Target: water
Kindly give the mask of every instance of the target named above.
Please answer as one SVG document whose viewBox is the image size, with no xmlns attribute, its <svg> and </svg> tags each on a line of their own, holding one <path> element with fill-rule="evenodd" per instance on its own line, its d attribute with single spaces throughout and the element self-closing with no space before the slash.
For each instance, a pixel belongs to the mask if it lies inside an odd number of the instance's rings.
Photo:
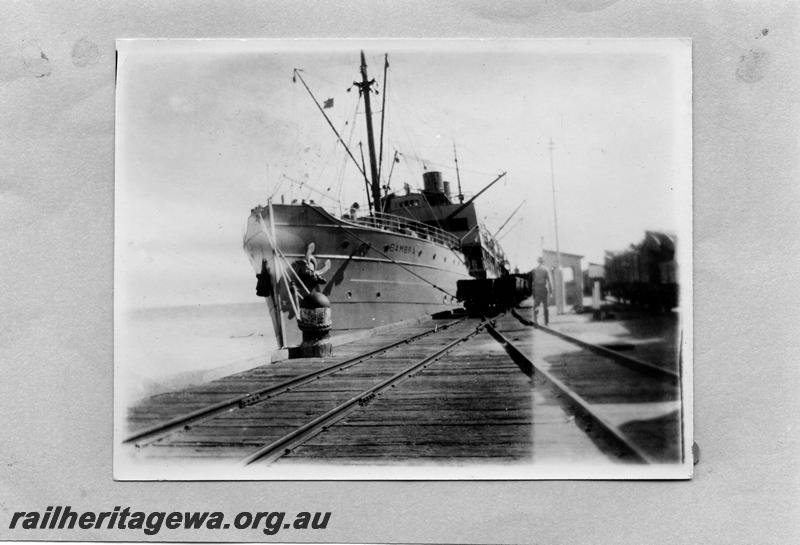
<svg viewBox="0 0 800 545">
<path fill-rule="evenodd" d="M 161 307 L 119 311 L 115 325 L 115 365 L 117 393 L 131 402 L 146 396 L 197 383 L 226 374 L 269 362 L 269 355 L 277 346 L 266 303 L 245 303 Z"/>
</svg>

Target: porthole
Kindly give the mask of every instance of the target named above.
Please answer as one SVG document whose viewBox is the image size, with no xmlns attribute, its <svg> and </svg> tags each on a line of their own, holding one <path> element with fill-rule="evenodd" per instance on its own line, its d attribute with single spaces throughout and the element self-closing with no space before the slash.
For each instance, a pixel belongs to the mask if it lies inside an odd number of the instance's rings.
<svg viewBox="0 0 800 545">
<path fill-rule="evenodd" d="M 381 295 L 381 292 L 377 292 L 376 294 L 376 298 L 380 299 Z"/>
<path fill-rule="evenodd" d="M 349 290 L 346 294 L 348 300 L 352 299 L 352 292 L 350 291 Z"/>
<path fill-rule="evenodd" d="M 421 256 L 422 254 L 422 250 L 418 251 L 418 256 Z"/>
<path fill-rule="evenodd" d="M 350 246 L 350 242 L 346 240 L 342 242 L 341 247 L 345 249 L 349 247 Z"/>
</svg>

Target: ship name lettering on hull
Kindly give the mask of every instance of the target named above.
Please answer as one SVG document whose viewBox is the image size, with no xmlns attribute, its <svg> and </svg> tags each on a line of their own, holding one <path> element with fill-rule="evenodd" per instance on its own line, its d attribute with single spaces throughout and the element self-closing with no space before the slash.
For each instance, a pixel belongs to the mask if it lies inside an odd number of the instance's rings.
<svg viewBox="0 0 800 545">
<path fill-rule="evenodd" d="M 417 253 L 417 249 L 413 246 L 394 243 L 391 243 L 386 246 L 385 250 L 388 252 L 392 252 L 404 254 L 412 254 Z"/>
</svg>

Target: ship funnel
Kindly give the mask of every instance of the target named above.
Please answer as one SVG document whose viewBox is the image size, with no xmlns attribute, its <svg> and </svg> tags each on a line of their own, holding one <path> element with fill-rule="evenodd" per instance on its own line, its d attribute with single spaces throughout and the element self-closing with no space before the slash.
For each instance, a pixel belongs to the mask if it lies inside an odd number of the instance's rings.
<svg viewBox="0 0 800 545">
<path fill-rule="evenodd" d="M 425 192 L 438 193 L 444 193 L 444 187 L 441 172 L 437 171 L 429 171 L 423 173 L 424 186 Z"/>
</svg>

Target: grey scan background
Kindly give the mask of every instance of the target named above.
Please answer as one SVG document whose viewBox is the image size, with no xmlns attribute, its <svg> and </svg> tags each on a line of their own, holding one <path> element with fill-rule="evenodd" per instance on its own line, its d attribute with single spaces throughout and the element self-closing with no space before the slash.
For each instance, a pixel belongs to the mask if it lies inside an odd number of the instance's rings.
<svg viewBox="0 0 800 545">
<path fill-rule="evenodd" d="M 800 248 L 798 56 L 800 48 L 797 2 L 697 3 L 568 0 L 544 2 L 426 2 L 214 3 L 35 2 L 0 5 L 0 157 L 0 245 L 6 265 L 0 273 L 0 360 L 3 364 L 0 539 L 143 539 L 137 532 L 19 532 L 6 528 L 11 512 L 67 503 L 80 510 L 108 510 L 119 504 L 145 510 L 222 510 L 231 515 L 244 510 L 333 511 L 332 523 L 324 533 L 278 534 L 272 539 L 362 542 L 689 543 L 796 542 L 800 536 L 800 475 L 796 418 L 800 411 L 797 325 L 800 314 L 794 262 Z M 702 451 L 692 482 L 294 482 L 116 483 L 111 478 L 114 141 L 114 39 L 122 37 L 689 37 L 693 39 L 694 107 L 694 165 L 695 439 Z M 256 541 L 266 537 L 258 531 L 212 534 L 200 531 L 154 536 L 159 539 Z"/>
</svg>

